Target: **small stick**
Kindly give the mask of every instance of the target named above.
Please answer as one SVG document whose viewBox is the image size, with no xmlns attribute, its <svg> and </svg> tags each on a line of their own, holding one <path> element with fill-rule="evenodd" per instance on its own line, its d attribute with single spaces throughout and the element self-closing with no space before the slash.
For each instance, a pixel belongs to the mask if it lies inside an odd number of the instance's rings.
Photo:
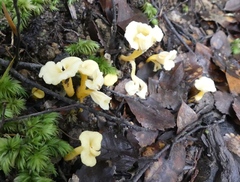
<svg viewBox="0 0 240 182">
<path fill-rule="evenodd" d="M 173 26 L 169 19 L 168 18 L 164 12 L 163 17 L 164 19 L 167 23 L 171 30 L 172 32 L 173 30 L 173 32 L 181 42 L 189 51 L 195 55 L 195 53 L 193 51 L 186 43 L 181 37 Z"/>
</svg>

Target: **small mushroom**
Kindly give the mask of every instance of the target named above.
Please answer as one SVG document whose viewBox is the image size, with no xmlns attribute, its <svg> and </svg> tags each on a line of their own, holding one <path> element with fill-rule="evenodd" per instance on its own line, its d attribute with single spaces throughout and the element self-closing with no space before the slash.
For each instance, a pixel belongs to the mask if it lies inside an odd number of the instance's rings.
<svg viewBox="0 0 240 182">
<path fill-rule="evenodd" d="M 136 64 L 135 61 L 130 61 L 130 63 L 132 67 L 131 76 L 132 80 L 126 83 L 125 85 L 125 89 L 129 95 L 132 95 L 137 94 L 140 98 L 145 99 L 147 91 L 147 87 L 146 83 L 135 75 L 136 68 Z"/>
<path fill-rule="evenodd" d="M 76 57 L 67 57 L 60 61 L 61 62 L 56 63 L 52 61 L 47 62 L 41 69 L 39 75 L 39 77 L 42 77 L 44 81 L 48 84 L 58 85 L 61 81 L 64 88 L 64 89 L 69 97 L 73 96 L 74 94 L 74 90 L 72 80 L 71 76 L 72 77 L 74 77 L 78 71 L 79 67 L 82 63 L 82 61 L 80 58 Z"/>
<path fill-rule="evenodd" d="M 146 61 L 147 62 L 148 62 L 152 61 L 154 64 L 154 70 L 152 71 L 157 71 L 163 67 L 161 66 L 162 64 L 164 69 L 169 71 L 170 70 L 175 66 L 175 62 L 173 60 L 176 58 L 177 52 L 176 50 L 173 50 L 169 52 L 165 51 L 158 53 L 160 54 L 155 54 L 149 57 Z"/>
<path fill-rule="evenodd" d="M 156 42 L 160 42 L 162 40 L 163 36 L 162 30 L 156 25 L 154 28 L 146 24 L 139 22 L 133 21 L 129 23 L 129 24 L 126 28 L 125 34 L 124 35 L 127 40 L 132 48 L 135 49 L 134 51 L 131 55 L 127 56 L 122 55 L 121 54 L 120 59 L 124 61 L 129 61 L 133 60 L 138 57 L 142 54 L 148 49 Z"/>
<path fill-rule="evenodd" d="M 32 90 L 32 94 L 33 98 L 37 99 L 41 99 L 44 98 L 45 94 L 44 91 L 41 90 L 35 87 L 33 87 Z"/>
<path fill-rule="evenodd" d="M 194 99 L 197 101 L 201 100 L 203 96 L 206 92 L 215 92 L 216 90 L 216 88 L 213 80 L 210 78 L 203 76 L 200 78 L 195 80 L 194 86 L 200 91 L 197 95 L 194 96 Z"/>
<path fill-rule="evenodd" d="M 79 139 L 81 142 L 81 146 L 80 146 L 76 148 L 71 152 L 64 157 L 64 160 L 67 161 L 71 160 L 78 156 L 79 155 L 81 155 L 81 162 L 87 166 L 92 167 L 96 165 L 96 157 L 100 155 L 101 143 L 103 137 L 101 136 L 103 135 L 98 132 L 89 131 L 85 131 L 80 134 Z"/>
</svg>

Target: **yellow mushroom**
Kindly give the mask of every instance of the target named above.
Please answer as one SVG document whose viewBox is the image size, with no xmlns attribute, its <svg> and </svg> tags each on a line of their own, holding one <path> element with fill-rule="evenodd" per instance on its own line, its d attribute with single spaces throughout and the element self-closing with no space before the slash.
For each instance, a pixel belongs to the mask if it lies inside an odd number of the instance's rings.
<svg viewBox="0 0 240 182">
<path fill-rule="evenodd" d="M 101 134 L 99 132 L 89 131 L 85 131 L 80 134 L 79 139 L 81 142 L 81 146 L 80 146 L 76 148 L 71 152 L 64 157 L 64 160 L 67 161 L 71 160 L 78 156 L 79 155 L 81 155 L 81 162 L 87 166 L 92 167 L 95 165 L 96 165 L 96 157 L 100 155 L 101 143 L 103 138 Z"/>
</svg>

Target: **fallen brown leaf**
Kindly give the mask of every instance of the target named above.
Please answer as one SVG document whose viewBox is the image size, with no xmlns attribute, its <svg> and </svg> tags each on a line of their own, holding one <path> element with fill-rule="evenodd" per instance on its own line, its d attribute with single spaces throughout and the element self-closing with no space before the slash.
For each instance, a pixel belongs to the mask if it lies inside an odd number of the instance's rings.
<svg viewBox="0 0 240 182">
<path fill-rule="evenodd" d="M 144 177 L 144 181 L 149 182 L 156 182 L 154 181 L 163 182 L 174 182 L 178 181 L 178 175 L 182 172 L 183 168 L 185 165 L 186 153 L 185 148 L 181 143 L 177 143 L 179 144 L 174 145 L 172 149 L 170 155 L 169 153 L 169 158 L 166 158 L 166 153 L 159 158 L 158 161 L 154 162 L 152 166 L 147 170 Z"/>
<path fill-rule="evenodd" d="M 197 115 L 194 111 L 194 110 L 189 107 L 185 102 L 182 102 L 182 104 L 178 112 L 177 119 L 177 133 L 181 132 L 185 127 L 197 120 L 198 116 Z"/>
<path fill-rule="evenodd" d="M 168 110 L 160 106 L 158 102 L 153 100 L 146 102 L 147 101 L 140 102 L 131 98 L 127 98 L 126 100 L 132 112 L 135 116 L 137 120 L 143 127 L 153 130 L 164 130 L 169 128 L 173 128 L 175 126 L 175 122 L 174 115 Z M 148 103 L 152 102 L 151 103 L 151 104 Z"/>
<path fill-rule="evenodd" d="M 225 73 L 226 75 L 227 80 L 229 87 L 230 92 L 234 95 L 236 95 L 240 94 L 240 79 L 234 77 L 227 73 Z"/>
<path fill-rule="evenodd" d="M 235 0 L 228 0 L 226 3 L 224 10 L 229 11 L 236 11 L 240 10 L 240 5 L 239 1 Z"/>
<path fill-rule="evenodd" d="M 138 144 L 142 147 L 144 147 L 150 145 L 154 142 L 155 142 L 157 135 L 158 137 L 158 132 L 156 131 L 137 131 L 133 130 L 133 134 L 138 142 Z"/>
<path fill-rule="evenodd" d="M 230 115 L 232 110 L 232 105 L 233 99 L 232 95 L 226 92 L 224 92 L 218 91 L 214 93 L 215 105 L 218 110 L 223 114 L 226 114 Z"/>
</svg>

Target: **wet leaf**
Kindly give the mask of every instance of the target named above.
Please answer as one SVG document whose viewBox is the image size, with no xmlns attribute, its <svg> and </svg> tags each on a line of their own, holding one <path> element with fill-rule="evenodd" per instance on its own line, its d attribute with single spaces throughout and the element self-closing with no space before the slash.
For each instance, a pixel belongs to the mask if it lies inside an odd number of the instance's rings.
<svg viewBox="0 0 240 182">
<path fill-rule="evenodd" d="M 234 99 L 233 108 L 236 114 L 238 119 L 240 120 L 240 97 L 238 97 Z"/>
<path fill-rule="evenodd" d="M 135 116 L 137 120 L 143 127 L 154 130 L 164 130 L 168 128 L 172 128 L 175 126 L 175 122 L 174 115 L 168 110 L 158 105 L 160 104 L 152 99 L 144 102 L 140 102 L 131 98 L 127 98 L 126 100 L 132 112 Z"/>
<path fill-rule="evenodd" d="M 224 10 L 229 11 L 236 11 L 240 10 L 240 5 L 239 1 L 235 0 L 228 0 L 225 6 Z"/>
<path fill-rule="evenodd" d="M 198 119 L 198 117 L 196 113 L 195 113 L 193 109 L 192 109 L 184 102 L 182 102 L 182 104 L 178 112 L 177 119 L 177 133 L 181 132 L 184 128 Z"/>
<path fill-rule="evenodd" d="M 213 50 L 213 61 L 216 65 L 220 67 L 220 68 L 224 73 L 226 72 L 232 76 L 238 78 L 240 78 L 240 65 L 238 61 L 233 58 L 230 57 L 231 53 L 231 49 L 230 44 L 224 32 L 220 31 L 216 33 L 215 33 L 212 38 L 210 42 Z"/>
<path fill-rule="evenodd" d="M 230 115 L 232 110 L 232 106 L 233 98 L 231 94 L 224 92 L 218 91 L 214 93 L 215 105 L 218 110 L 223 114 L 226 114 Z"/>
<path fill-rule="evenodd" d="M 138 142 L 138 144 L 142 147 L 144 147 L 150 145 L 155 141 L 157 136 L 158 136 L 158 132 L 156 131 L 137 131 L 133 130 L 133 134 Z"/>
<path fill-rule="evenodd" d="M 158 161 L 153 163 L 151 167 L 147 170 L 144 177 L 144 181 L 148 181 L 169 182 L 174 182 L 178 181 L 178 175 L 182 172 L 183 168 L 185 165 L 186 153 L 185 148 L 182 144 L 178 143 L 179 144 L 174 145 L 172 149 L 170 155 L 169 153 L 169 158 L 166 158 L 166 153 L 159 158 Z"/>
</svg>

